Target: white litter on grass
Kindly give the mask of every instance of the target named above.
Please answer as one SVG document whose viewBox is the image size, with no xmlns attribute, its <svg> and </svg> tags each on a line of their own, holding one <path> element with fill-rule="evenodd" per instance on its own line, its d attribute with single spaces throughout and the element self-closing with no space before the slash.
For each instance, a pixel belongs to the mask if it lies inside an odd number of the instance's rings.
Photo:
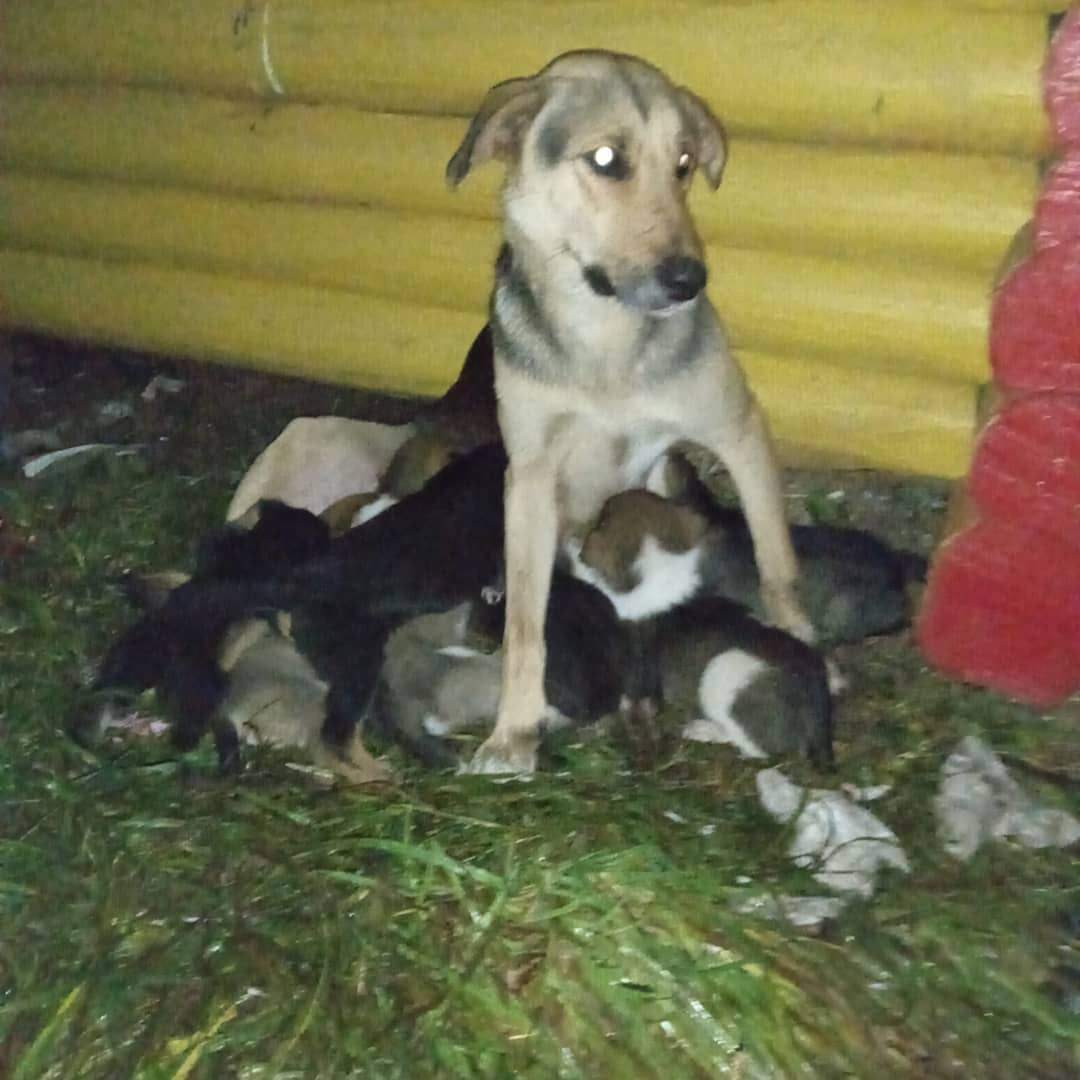
<svg viewBox="0 0 1080 1080">
<path fill-rule="evenodd" d="M 839 792 L 817 789 L 803 789 L 786 778 L 779 768 L 760 770 L 755 778 L 763 807 L 782 824 L 794 820 L 794 835 L 788 853 L 797 866 L 812 869 L 814 879 L 830 889 L 869 897 L 873 894 L 877 869 L 887 865 L 908 873 L 910 866 L 895 834 L 883 822 Z"/>
<path fill-rule="evenodd" d="M 145 402 L 151 402 L 155 400 L 159 393 L 175 394 L 183 390 L 186 384 L 184 380 L 173 378 L 159 374 L 154 376 L 143 390 L 140 396 Z"/>
<path fill-rule="evenodd" d="M 133 737 L 142 738 L 160 738 L 170 730 L 168 722 L 158 717 L 132 709 L 119 710 L 110 703 L 102 711 L 99 722 L 99 730 L 103 733 L 107 731 L 121 731 Z"/>
<path fill-rule="evenodd" d="M 841 784 L 841 791 L 853 801 L 859 803 L 863 803 L 875 801 L 881 798 L 892 790 L 892 784 L 873 785 L 861 788 L 849 783 Z"/>
<path fill-rule="evenodd" d="M 1012 839 L 1029 848 L 1070 846 L 1080 840 L 1080 822 L 1069 813 L 1043 806 L 1021 789 L 1000 759 L 988 745 L 975 736 L 966 736 L 943 764 L 941 785 L 934 802 L 940 838 L 947 853 L 960 860 L 968 860 L 987 839 Z"/>
<path fill-rule="evenodd" d="M 662 816 L 675 823 L 680 824 L 686 824 L 687 819 L 676 811 L 668 809 L 662 812 Z"/>
<path fill-rule="evenodd" d="M 25 462 L 22 468 L 24 476 L 31 479 L 44 472 L 61 464 L 70 463 L 76 458 L 100 455 L 113 448 L 110 444 L 92 443 L 56 450 L 38 455 Z"/>
<path fill-rule="evenodd" d="M 130 403 L 120 400 L 113 400 L 102 404 L 98 410 L 98 421 L 103 425 L 111 424 L 123 419 L 131 418 L 134 414 L 134 410 Z"/>
<path fill-rule="evenodd" d="M 762 894 L 740 900 L 734 907 L 735 911 L 741 914 L 755 915 L 777 921 L 784 921 L 804 929 L 819 927 L 824 921 L 839 917 L 847 903 L 847 898 L 830 896 L 795 896 Z"/>
<path fill-rule="evenodd" d="M 115 444 L 92 443 L 65 448 L 36 456 L 23 464 L 22 470 L 25 477 L 32 479 L 48 470 L 54 470 L 61 467 L 80 466 L 90 459 L 111 451 L 117 456 L 127 456 L 138 452 L 142 447 L 137 445 L 127 446 L 119 446 Z"/>
</svg>

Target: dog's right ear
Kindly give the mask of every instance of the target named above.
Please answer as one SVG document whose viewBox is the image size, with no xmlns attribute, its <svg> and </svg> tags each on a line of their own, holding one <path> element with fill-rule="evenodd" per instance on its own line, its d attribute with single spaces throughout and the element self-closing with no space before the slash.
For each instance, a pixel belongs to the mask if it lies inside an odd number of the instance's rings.
<svg viewBox="0 0 1080 1080">
<path fill-rule="evenodd" d="M 546 87 L 539 78 L 517 78 L 498 84 L 491 88 L 471 123 L 463 141 L 448 163 L 446 170 L 447 183 L 453 189 L 465 178 L 473 166 L 492 159 L 512 162 L 519 155 L 525 132 L 542 107 L 546 97 Z"/>
</svg>

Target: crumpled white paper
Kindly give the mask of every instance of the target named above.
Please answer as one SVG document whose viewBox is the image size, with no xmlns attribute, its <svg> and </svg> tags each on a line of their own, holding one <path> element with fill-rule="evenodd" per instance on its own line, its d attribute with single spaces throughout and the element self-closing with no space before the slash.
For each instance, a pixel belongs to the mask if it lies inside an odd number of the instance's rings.
<svg viewBox="0 0 1080 1080">
<path fill-rule="evenodd" d="M 795 896 L 762 894 L 739 901 L 735 906 L 737 913 L 755 915 L 776 921 L 783 921 L 801 929 L 816 929 L 828 919 L 835 919 L 841 914 L 847 903 L 847 898 L 831 896 Z"/>
<path fill-rule="evenodd" d="M 1080 821 L 1066 812 L 1044 807 L 1021 789 L 1000 759 L 986 743 L 974 736 L 966 736 L 943 764 L 941 787 L 934 801 L 939 834 L 946 851 L 957 859 L 968 860 L 988 838 L 1010 838 L 1027 847 L 1067 846 L 1080 840 Z"/>
<path fill-rule="evenodd" d="M 774 818 L 785 824 L 794 818 L 794 836 L 788 851 L 797 866 L 813 869 L 814 880 L 831 889 L 868 898 L 873 895 L 877 870 L 882 866 L 891 866 L 908 873 L 910 868 L 907 858 L 895 834 L 875 816 L 839 792 L 817 789 L 804 789 L 790 781 L 778 767 L 758 771 L 756 779 L 759 796 L 764 807 Z"/>
</svg>

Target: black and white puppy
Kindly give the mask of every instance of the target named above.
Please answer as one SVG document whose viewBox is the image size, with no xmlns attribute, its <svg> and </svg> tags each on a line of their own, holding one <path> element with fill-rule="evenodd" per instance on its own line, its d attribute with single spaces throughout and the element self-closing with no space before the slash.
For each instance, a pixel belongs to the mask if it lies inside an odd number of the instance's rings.
<svg viewBox="0 0 1080 1080">
<path fill-rule="evenodd" d="M 731 743 L 745 756 L 754 758 L 795 752 L 824 765 L 832 761 L 832 707 L 825 664 L 820 654 L 794 636 L 758 621 L 736 602 L 708 594 L 708 530 L 706 521 L 693 510 L 644 491 L 632 491 L 611 498 L 581 545 L 566 549 L 575 574 L 607 595 L 637 645 L 639 682 L 628 687 L 631 699 L 659 698 L 662 704 L 687 710 L 692 717 L 682 732 L 690 740 Z"/>
</svg>

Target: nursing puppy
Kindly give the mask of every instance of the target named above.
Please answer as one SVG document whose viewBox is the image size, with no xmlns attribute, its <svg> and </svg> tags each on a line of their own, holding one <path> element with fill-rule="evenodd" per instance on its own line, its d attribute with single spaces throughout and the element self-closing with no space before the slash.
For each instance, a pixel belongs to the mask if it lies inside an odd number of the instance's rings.
<svg viewBox="0 0 1080 1080">
<path fill-rule="evenodd" d="M 926 577 L 926 560 L 912 553 L 896 550 L 866 531 L 820 525 L 793 525 L 790 532 L 800 568 L 799 594 L 821 645 L 839 645 L 894 631 L 910 623 L 911 615 L 910 587 Z M 701 552 L 696 564 L 703 592 L 719 594 L 747 606 L 757 617 L 765 617 L 749 528 L 740 510 L 719 504 L 689 463 L 677 452 L 669 455 L 660 484 L 675 502 L 665 502 L 644 492 L 627 493 L 612 499 L 602 512 L 619 520 L 622 542 L 646 559 L 658 557 L 658 552 Z"/>
<path fill-rule="evenodd" d="M 625 692 L 637 704 L 650 701 L 690 713 L 683 736 L 698 741 L 733 743 L 743 756 L 757 758 L 797 752 L 822 765 L 832 762 L 832 706 L 825 663 L 819 652 L 785 631 L 762 624 L 739 605 L 724 598 L 704 595 L 702 569 L 705 562 L 705 521 L 692 510 L 643 491 L 623 493 L 610 499 L 583 545 L 569 544 L 567 550 L 576 575 L 608 595 L 640 659 Z"/>
<path fill-rule="evenodd" d="M 795 598 L 796 565 L 784 516 L 781 486 L 766 422 L 727 346 L 723 327 L 703 292 L 707 275 L 700 242 L 686 206 L 686 193 L 699 167 L 713 189 L 720 183 L 725 156 L 723 129 L 701 100 L 640 59 L 590 50 L 562 55 L 532 77 L 509 80 L 492 88 L 447 167 L 448 182 L 456 187 L 474 167 L 495 158 L 508 165 L 503 195 L 504 244 L 497 260 L 491 314 L 500 430 L 510 459 L 506 489 L 506 559 L 507 607 L 503 684 L 496 727 L 472 761 L 473 772 L 531 772 L 544 710 L 544 621 L 555 553 L 560 539 L 584 526 L 614 492 L 639 485 L 654 462 L 678 439 L 698 443 L 724 461 L 739 490 L 752 534 L 765 609 L 777 624 L 809 639 L 813 633 Z"/>
<path fill-rule="evenodd" d="M 421 616 L 402 625 L 388 640 L 372 717 L 383 735 L 397 739 L 430 764 L 446 765 L 458 762 L 452 737 L 466 730 L 489 731 L 495 720 L 500 691 L 502 667 L 501 641 L 505 614 L 502 592 L 487 587 L 475 601 L 442 614 Z M 553 580 L 545 626 L 548 663 L 545 678 L 547 707 L 542 726 L 545 733 L 568 726 L 600 721 L 620 710 L 629 681 L 637 677 L 628 637 L 610 602 L 600 591 L 559 571 Z"/>
<path fill-rule="evenodd" d="M 329 687 L 292 639 L 288 616 L 272 619 L 256 618 L 243 621 L 230 629 L 217 662 L 226 679 L 226 689 L 215 722 L 231 725 L 241 743 L 299 751 L 313 763 L 334 773 L 346 782 L 357 785 L 390 781 L 392 773 L 386 764 L 374 758 L 363 744 L 358 727 L 339 752 L 331 752 L 321 737 L 326 717 Z"/>
<path fill-rule="evenodd" d="M 387 643 L 372 710 L 371 722 L 385 738 L 398 741 L 428 764 L 444 767 L 458 762 L 451 738 L 461 732 L 491 726 L 497 708 L 501 671 L 501 656 L 498 652 L 486 653 L 467 644 L 472 603 L 466 603 L 443 613 L 424 615 L 408 620 L 393 632 Z"/>
</svg>

